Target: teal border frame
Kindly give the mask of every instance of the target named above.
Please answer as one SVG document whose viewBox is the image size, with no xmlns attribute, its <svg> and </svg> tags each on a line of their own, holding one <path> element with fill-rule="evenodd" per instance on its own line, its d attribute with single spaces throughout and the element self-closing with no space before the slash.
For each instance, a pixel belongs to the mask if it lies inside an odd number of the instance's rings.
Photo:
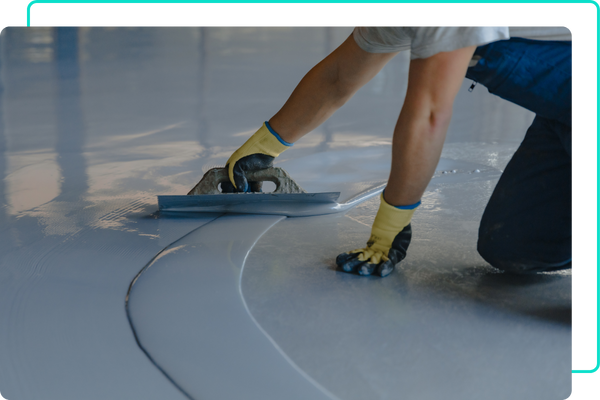
<svg viewBox="0 0 600 400">
<path fill-rule="evenodd" d="M 150 5 L 157 6 L 195 6 L 226 5 L 232 6 L 236 5 L 243 6 L 262 6 L 281 5 L 281 3 L 272 0 L 236 1 L 228 2 L 222 1 L 179 0 L 167 3 L 150 1 L 136 0 L 119 1 L 111 0 L 90 0 L 86 1 L 64 0 L 26 0 L 24 11 L 24 21 L 27 26 L 33 25 L 33 9 L 38 6 L 79 6 L 83 3 L 88 6 L 146 6 Z M 596 340 L 600 331 L 600 302 L 598 296 L 594 296 L 594 361 L 600 360 L 600 341 Z M 514 1 L 502 2 L 501 6 L 561 5 L 576 6 L 589 6 L 594 9 L 595 4 L 582 4 L 578 2 L 567 4 L 555 4 L 564 2 L 554 1 L 543 3 L 539 0 L 535 0 L 525 3 Z M 573 367 L 572 372 L 573 376 L 592 376 L 600 373 L 600 364 L 593 363 L 590 367 Z M 338 0 L 330 1 L 325 4 L 321 1 L 301 1 L 298 5 L 296 1 L 286 5 L 318 6 L 343 5 L 347 6 L 352 4 Z M 600 285 L 600 270 L 597 266 L 600 259 L 600 251 L 594 254 L 594 289 Z M 597 48 L 600 41 L 600 36 L 596 29 L 598 23 L 594 13 L 594 64 L 598 65 L 598 55 Z M 600 178 L 600 169 L 596 163 L 594 169 L 594 197 L 598 198 L 597 182 Z M 596 96 L 598 85 L 594 68 L 594 115 L 598 115 L 598 100 Z M 372 6 L 397 6 L 399 2 L 390 0 L 368 4 Z M 474 5 L 472 0 L 453 4 L 454 6 L 467 5 Z M 594 155 L 600 148 L 599 139 L 594 142 Z M 600 218 L 599 213 L 594 213 L 594 227 Z M 446 5 L 445 2 L 435 1 L 428 5 Z M 594 249 L 600 241 L 597 234 L 594 240 Z M 598 118 L 594 122 L 594 133 L 598 129 Z M 573 292 L 573 316 L 575 311 L 575 296 Z M 350 1 L 356 5 L 363 5 L 362 2 Z M 575 58 L 573 54 L 573 64 L 575 64 Z M 573 344 L 576 339 L 573 335 Z"/>
</svg>

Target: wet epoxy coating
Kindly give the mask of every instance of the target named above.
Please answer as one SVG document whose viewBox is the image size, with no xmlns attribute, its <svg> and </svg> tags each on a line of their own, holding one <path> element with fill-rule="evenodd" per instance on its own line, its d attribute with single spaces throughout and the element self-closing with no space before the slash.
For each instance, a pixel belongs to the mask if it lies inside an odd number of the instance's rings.
<svg viewBox="0 0 600 400">
<path fill-rule="evenodd" d="M 414 221 L 415 236 L 406 260 L 388 279 L 362 278 L 334 271 L 332 262 L 339 252 L 364 245 L 377 205 L 375 197 L 344 213 L 318 217 L 289 218 L 184 214 L 164 216 L 157 213 L 156 195 L 185 194 L 211 166 L 223 165 L 229 155 L 267 119 L 277 111 L 305 72 L 351 34 L 349 28 L 315 28 L 67 29 L 4 29 L 0 45 L 0 392 L 7 399 L 187 398 L 223 398 L 220 394 L 252 389 L 262 399 L 283 397 L 273 382 L 274 375 L 291 384 L 299 398 L 382 399 L 390 398 L 503 399 L 563 399 L 570 392 L 570 272 L 516 279 L 496 272 L 478 256 L 474 248 L 479 216 L 500 174 L 533 118 L 532 114 L 486 93 L 480 86 L 470 93 L 466 81 L 458 97 L 442 160 Z M 308 192 L 340 191 L 342 203 L 385 182 L 388 175 L 391 134 L 405 92 L 408 54 L 401 54 L 325 124 L 296 144 L 277 161 Z M 260 365 L 253 375 L 225 378 L 218 370 L 228 365 Z M 129 311 L 141 349 L 127 317 L 125 300 L 131 281 L 143 270 L 131 291 Z M 221 241 L 218 236 L 228 231 L 245 236 Z M 222 353 L 230 340 L 236 340 L 236 351 Z M 243 338 L 258 345 L 244 350 Z"/>
<path fill-rule="evenodd" d="M 328 393 L 293 364 L 265 332 L 258 329 L 244 302 L 240 298 L 239 283 L 242 267 L 247 254 L 261 235 L 285 217 L 270 215 L 223 216 L 193 232 L 170 246 L 151 262 L 135 282 L 129 295 L 128 304 L 132 324 L 141 346 L 159 368 L 189 397 L 195 399 L 213 398 L 218 399 L 333 399 Z"/>
</svg>

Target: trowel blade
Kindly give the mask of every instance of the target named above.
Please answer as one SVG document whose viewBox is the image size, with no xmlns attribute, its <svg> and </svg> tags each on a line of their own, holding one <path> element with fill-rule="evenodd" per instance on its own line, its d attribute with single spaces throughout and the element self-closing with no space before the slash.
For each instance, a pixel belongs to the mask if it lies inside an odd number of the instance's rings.
<svg viewBox="0 0 600 400">
<path fill-rule="evenodd" d="M 239 193 L 192 195 L 166 195 L 158 196 L 159 210 L 169 212 L 217 212 L 288 215 L 296 214 L 301 209 L 308 211 L 309 207 L 330 204 L 334 205 L 339 197 L 341 192 L 327 192 L 323 193 L 296 193 L 292 194 L 256 193 Z"/>
</svg>

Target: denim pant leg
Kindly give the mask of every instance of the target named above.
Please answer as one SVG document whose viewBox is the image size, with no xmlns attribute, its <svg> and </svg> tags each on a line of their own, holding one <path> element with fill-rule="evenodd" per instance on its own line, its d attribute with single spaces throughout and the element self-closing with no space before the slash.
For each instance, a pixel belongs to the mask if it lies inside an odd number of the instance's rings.
<svg viewBox="0 0 600 400">
<path fill-rule="evenodd" d="M 475 66 L 468 68 L 466 77 L 475 81 L 485 86 L 489 92 L 529 110 L 540 116 L 571 125 L 571 99 L 572 95 L 571 70 L 571 42 L 565 41 L 540 41 L 518 38 L 513 38 L 478 47 L 474 55 L 481 58 Z"/>
<path fill-rule="evenodd" d="M 490 92 L 532 111 L 537 114 L 521 145 L 507 166 L 490 199 L 483 215 L 479 230 L 478 251 L 493 267 L 516 273 L 530 273 L 570 268 L 571 263 L 571 42 L 542 42 L 523 39 L 511 39 L 479 47 L 475 54 L 482 57 L 476 66 L 469 68 L 467 77 L 485 85 Z"/>
<path fill-rule="evenodd" d="M 524 140 L 505 169 L 486 207 L 479 229 L 478 251 L 486 261 L 495 267 L 509 272 L 526 273 L 571 268 L 571 157 L 564 146 L 560 136 L 569 135 L 571 128 L 561 123 L 537 116 L 529 129 Z"/>
</svg>

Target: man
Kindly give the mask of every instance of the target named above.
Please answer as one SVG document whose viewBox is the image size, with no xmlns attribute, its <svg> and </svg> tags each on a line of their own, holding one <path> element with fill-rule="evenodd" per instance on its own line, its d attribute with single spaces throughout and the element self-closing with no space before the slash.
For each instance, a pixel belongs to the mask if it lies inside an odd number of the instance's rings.
<svg viewBox="0 0 600 400">
<path fill-rule="evenodd" d="M 571 35 L 563 29 L 547 28 L 516 30 L 505 27 L 399 27 L 395 28 L 357 28 L 343 44 L 317 65 L 303 78 L 281 110 L 262 126 L 227 162 L 231 184 L 223 186 L 225 191 L 257 191 L 259 187 L 245 179 L 245 172 L 269 167 L 276 157 L 326 120 L 360 88 L 372 78 L 400 51 L 411 49 L 407 94 L 394 131 L 391 172 L 366 247 L 340 254 L 335 261 L 342 270 L 363 275 L 387 276 L 405 256 L 411 239 L 411 218 L 436 168 L 452 113 L 453 102 L 465 76 L 483 84 L 493 93 L 535 112 L 536 117 L 521 145 L 506 168 L 485 210 L 479 230 L 478 252 L 494 267 L 517 274 L 571 268 Z M 562 40 L 530 40 L 523 37 Z"/>
</svg>

